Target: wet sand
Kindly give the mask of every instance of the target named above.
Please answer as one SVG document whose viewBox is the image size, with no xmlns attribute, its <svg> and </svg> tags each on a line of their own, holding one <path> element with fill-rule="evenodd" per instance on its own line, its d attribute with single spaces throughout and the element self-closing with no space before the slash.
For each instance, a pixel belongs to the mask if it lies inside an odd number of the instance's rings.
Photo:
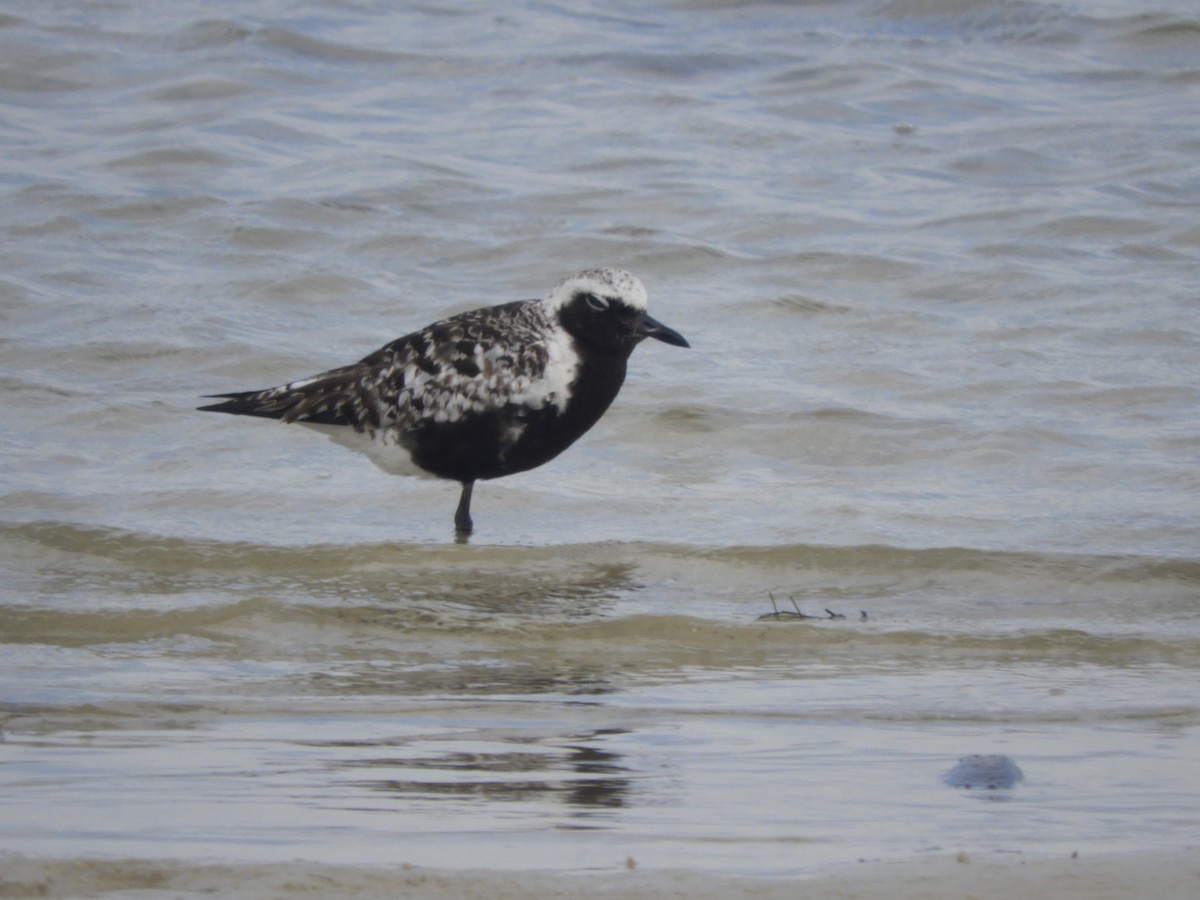
<svg viewBox="0 0 1200 900">
<path fill-rule="evenodd" d="M 415 898 L 419 900 L 458 898 L 572 898 L 590 896 L 618 898 L 838 898 L 842 900 L 949 900 L 1054 897 L 1060 900 L 1180 900 L 1200 895 L 1200 851 L 1193 849 L 1131 854 L 1079 855 L 1049 858 L 1021 854 L 983 855 L 940 853 L 906 862 L 870 861 L 796 879 L 763 879 L 666 871 L 638 872 L 635 859 L 627 862 L 624 870 L 591 874 L 478 870 L 452 871 L 398 865 L 395 869 L 341 867 L 301 862 L 264 865 L 231 865 L 124 859 L 37 859 L 14 856 L 0 857 L 0 897 L 136 897 L 140 900 L 159 898 L 259 898 L 303 895 L 307 898 Z"/>
</svg>

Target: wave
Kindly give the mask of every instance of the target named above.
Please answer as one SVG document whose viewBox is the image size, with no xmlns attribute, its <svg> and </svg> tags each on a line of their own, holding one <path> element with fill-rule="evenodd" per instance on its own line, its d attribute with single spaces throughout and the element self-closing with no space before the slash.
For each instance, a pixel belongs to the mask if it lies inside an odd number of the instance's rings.
<svg viewBox="0 0 1200 900">
<path fill-rule="evenodd" d="M 809 653 L 853 641 L 853 652 L 872 659 L 915 653 L 971 656 L 1181 661 L 1200 642 L 1200 561 L 1189 559 L 877 546 L 832 547 L 809 545 L 710 547 L 637 542 L 521 547 L 397 544 L 270 546 L 246 542 L 159 536 L 117 529 L 46 521 L 0 525 L 0 549 L 11 562 L 11 576 L 3 597 L 6 642 L 74 645 L 194 635 L 221 643 L 255 641 L 335 644 L 469 636 L 486 640 L 494 648 L 609 643 L 755 655 L 764 648 Z"/>
</svg>

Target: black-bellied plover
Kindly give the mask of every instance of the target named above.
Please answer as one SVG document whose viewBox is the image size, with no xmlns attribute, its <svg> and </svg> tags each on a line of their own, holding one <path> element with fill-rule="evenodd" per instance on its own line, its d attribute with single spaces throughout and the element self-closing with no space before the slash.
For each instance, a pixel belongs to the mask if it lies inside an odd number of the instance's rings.
<svg viewBox="0 0 1200 900">
<path fill-rule="evenodd" d="M 528 470 L 552 460 L 592 427 L 613 402 L 624 380 L 628 358 L 636 345 L 648 337 L 681 347 L 690 346 L 683 336 L 647 315 L 647 292 L 638 277 L 619 269 L 595 267 L 559 281 L 546 299 L 513 302 L 458 314 L 391 342 L 357 363 L 267 390 L 211 395 L 224 401 L 199 409 L 297 422 L 324 430 L 339 442 L 366 453 L 379 467 L 391 473 L 425 475 L 458 481 L 463 486 L 454 521 L 460 536 L 472 532 L 470 505 L 474 483 Z"/>
</svg>

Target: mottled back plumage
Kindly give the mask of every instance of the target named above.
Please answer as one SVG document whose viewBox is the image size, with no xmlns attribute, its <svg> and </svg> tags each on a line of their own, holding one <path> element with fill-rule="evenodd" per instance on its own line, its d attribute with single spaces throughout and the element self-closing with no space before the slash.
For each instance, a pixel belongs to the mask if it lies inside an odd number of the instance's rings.
<svg viewBox="0 0 1200 900">
<path fill-rule="evenodd" d="M 520 402 L 545 372 L 550 352 L 544 340 L 553 327 L 539 301 L 523 301 L 474 310 L 434 324 L 418 332 L 396 339 L 358 362 L 264 391 L 225 395 L 237 409 L 225 404 L 202 408 L 279 418 L 283 421 L 349 427 L 369 435 L 383 430 L 407 431 L 427 419 L 446 421 Z"/>
</svg>

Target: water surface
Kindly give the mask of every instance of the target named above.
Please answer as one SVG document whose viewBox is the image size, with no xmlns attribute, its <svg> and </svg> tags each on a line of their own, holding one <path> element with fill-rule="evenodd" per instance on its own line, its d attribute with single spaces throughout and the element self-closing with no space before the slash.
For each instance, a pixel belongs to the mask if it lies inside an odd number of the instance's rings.
<svg viewBox="0 0 1200 900">
<path fill-rule="evenodd" d="M 0 841 L 7 850 L 47 857 L 117 856 L 585 871 L 625 866 L 781 876 L 865 858 L 905 858 L 935 849 L 1045 853 L 1187 847 L 1200 823 L 1200 466 L 1200 134 L 1196 126 L 1200 21 L 1190 3 L 877 2 L 444 5 L 316 3 L 9 4 L 0 19 L 0 283 L 3 474 L 0 484 Z M 312 431 L 194 413 L 198 395 L 274 385 L 357 359 L 395 337 L 464 308 L 542 294 L 563 274 L 598 263 L 625 266 L 646 281 L 654 314 L 687 336 L 694 348 L 640 347 L 617 405 L 576 448 L 536 472 L 478 486 L 471 544 L 453 543 L 454 485 L 389 477 Z M 1026 780 L 1005 791 L 957 791 L 940 779 L 966 753 L 1006 753 Z M 775 605 L 814 619 L 760 619 Z"/>
</svg>

